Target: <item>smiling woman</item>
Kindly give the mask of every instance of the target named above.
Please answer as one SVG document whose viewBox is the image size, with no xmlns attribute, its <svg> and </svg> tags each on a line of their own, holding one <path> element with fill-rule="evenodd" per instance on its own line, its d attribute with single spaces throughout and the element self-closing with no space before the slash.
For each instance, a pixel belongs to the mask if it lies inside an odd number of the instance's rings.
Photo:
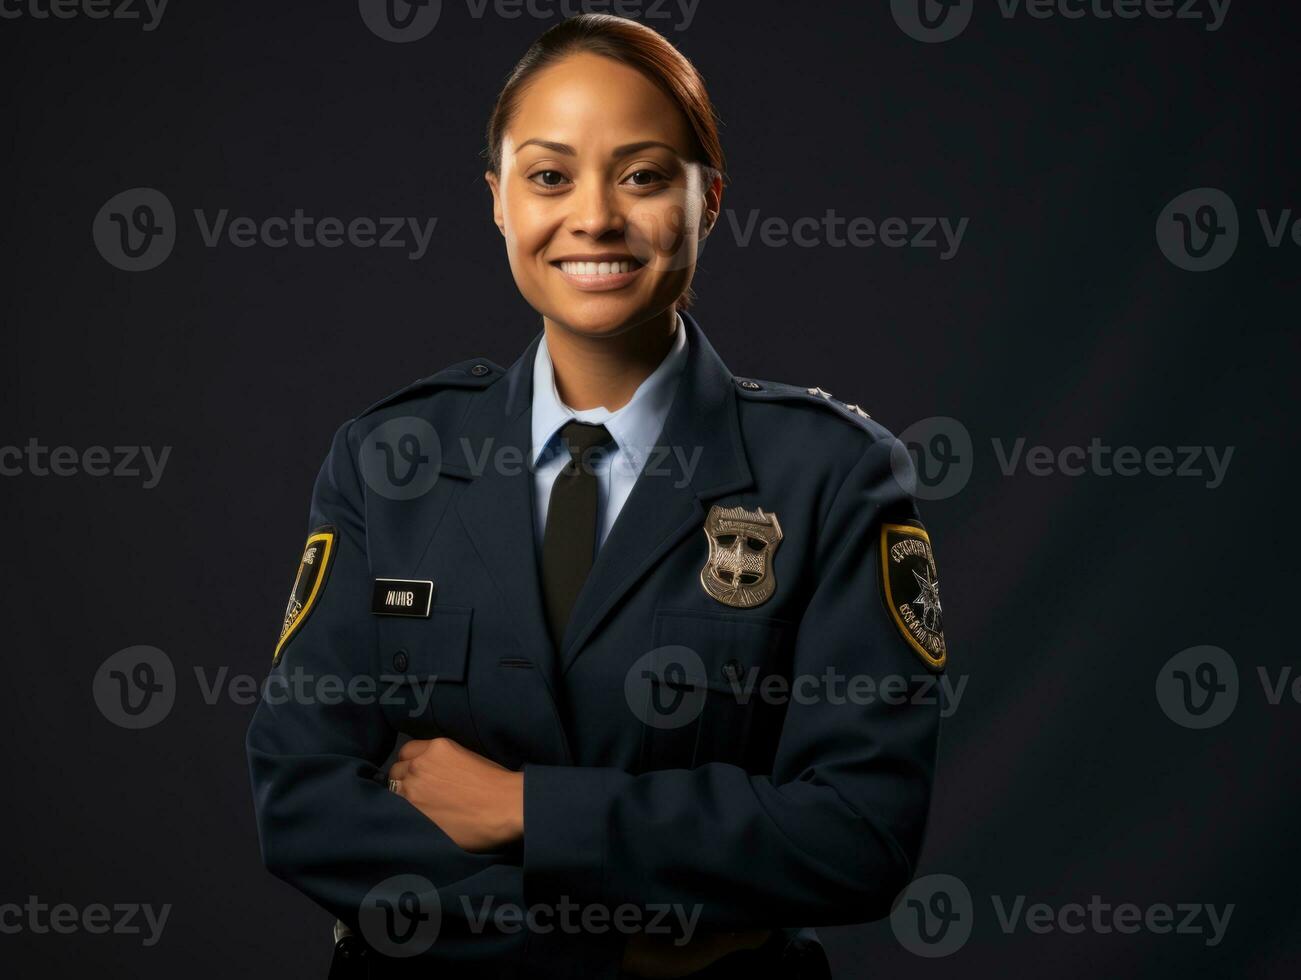
<svg viewBox="0 0 1301 980">
<path fill-rule="evenodd" d="M 545 32 L 510 74 L 490 117 L 485 178 L 514 281 L 542 327 L 509 369 L 480 358 L 458 363 L 383 399 L 340 427 L 315 485 L 308 533 L 273 662 L 273 675 L 329 677 L 345 692 L 381 675 L 394 680 L 388 699 L 263 700 L 246 741 L 265 864 L 339 918 L 334 976 L 422 976 L 439 967 L 464 976 L 790 978 L 831 976 L 814 927 L 879 919 L 913 874 L 926 823 L 941 704 L 928 694 L 947 661 L 936 561 L 913 499 L 910 456 L 861 409 L 814 388 L 732 376 L 688 308 L 699 248 L 720 214 L 724 167 L 714 111 L 698 70 L 654 30 L 613 16 L 580 15 Z"/>
</svg>

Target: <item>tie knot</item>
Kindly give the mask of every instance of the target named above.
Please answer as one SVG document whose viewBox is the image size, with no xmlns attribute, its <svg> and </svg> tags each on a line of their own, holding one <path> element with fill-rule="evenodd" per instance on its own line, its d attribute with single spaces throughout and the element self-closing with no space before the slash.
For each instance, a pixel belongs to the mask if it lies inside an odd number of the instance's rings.
<svg viewBox="0 0 1301 980">
<path fill-rule="evenodd" d="M 575 462 L 586 456 L 589 451 L 604 447 L 613 442 L 613 438 L 604 425 L 588 423 L 575 420 L 564 425 L 560 431 L 562 442 Z"/>
</svg>

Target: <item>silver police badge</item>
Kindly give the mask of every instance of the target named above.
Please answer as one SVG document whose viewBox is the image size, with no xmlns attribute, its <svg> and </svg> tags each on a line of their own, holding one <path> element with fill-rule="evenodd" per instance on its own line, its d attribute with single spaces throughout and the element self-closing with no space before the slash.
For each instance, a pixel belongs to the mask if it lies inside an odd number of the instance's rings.
<svg viewBox="0 0 1301 980">
<path fill-rule="evenodd" d="M 707 562 L 700 572 L 701 585 L 710 596 L 721 603 L 738 608 L 749 608 L 760 605 L 771 597 L 776 587 L 773 569 L 773 555 L 783 536 L 776 513 L 766 513 L 763 509 L 749 510 L 739 506 L 729 508 L 713 505 L 707 515 L 704 527 L 709 549 Z"/>
</svg>

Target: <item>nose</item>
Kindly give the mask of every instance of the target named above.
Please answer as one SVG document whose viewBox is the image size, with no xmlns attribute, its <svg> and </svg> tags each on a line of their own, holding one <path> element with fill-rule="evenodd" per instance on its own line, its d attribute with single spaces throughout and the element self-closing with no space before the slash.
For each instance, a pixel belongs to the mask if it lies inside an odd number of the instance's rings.
<svg viewBox="0 0 1301 980">
<path fill-rule="evenodd" d="M 614 190 L 603 181 L 587 181 L 580 184 L 569 198 L 573 205 L 569 223 L 571 231 L 598 239 L 612 232 L 622 232 L 627 221 L 620 210 Z"/>
</svg>

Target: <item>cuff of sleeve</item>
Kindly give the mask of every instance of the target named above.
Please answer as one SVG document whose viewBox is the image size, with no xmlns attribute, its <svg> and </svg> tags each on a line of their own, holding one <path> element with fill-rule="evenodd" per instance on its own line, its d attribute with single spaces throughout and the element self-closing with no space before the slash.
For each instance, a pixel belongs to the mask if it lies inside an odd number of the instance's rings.
<svg viewBox="0 0 1301 980">
<path fill-rule="evenodd" d="M 523 888 L 526 902 L 555 907 L 563 897 L 572 902 L 598 904 L 605 901 L 606 812 L 612 778 L 619 771 L 607 768 L 524 764 Z"/>
</svg>

